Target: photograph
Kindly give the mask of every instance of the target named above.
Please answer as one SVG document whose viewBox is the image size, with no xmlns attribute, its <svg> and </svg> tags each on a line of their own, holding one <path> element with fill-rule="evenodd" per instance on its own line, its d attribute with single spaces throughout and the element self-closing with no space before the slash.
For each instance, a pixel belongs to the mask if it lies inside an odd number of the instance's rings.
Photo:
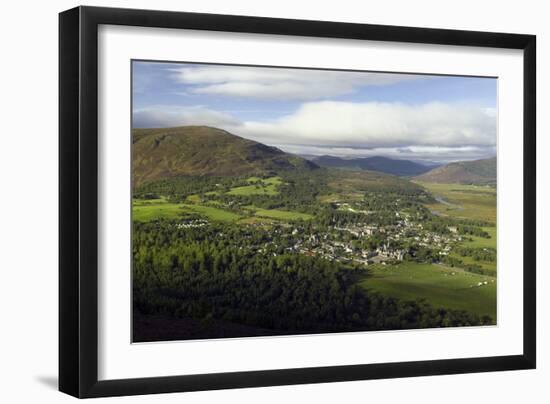
<svg viewBox="0 0 550 404">
<path fill-rule="evenodd" d="M 131 61 L 132 95 L 132 342 L 141 342 L 479 326 L 497 325 L 497 78 L 300 68 L 135 60 Z"/>
<path fill-rule="evenodd" d="M 550 245 L 550 158 L 550 94 L 550 44 L 550 26 L 543 2 L 479 2 L 452 7 L 436 0 L 365 3 L 351 0 L 332 2 L 233 0 L 146 1 L 94 0 L 88 6 L 72 0 L 52 1 L 5 2 L 2 87 L 4 99 L 2 246 L 2 323 L 0 404 L 72 404 L 81 399 L 108 399 L 105 404 L 332 404 L 355 398 L 390 404 L 543 403 L 549 399 L 550 351 L 543 344 L 550 339 L 550 270 L 544 270 L 546 245 Z"/>
</svg>

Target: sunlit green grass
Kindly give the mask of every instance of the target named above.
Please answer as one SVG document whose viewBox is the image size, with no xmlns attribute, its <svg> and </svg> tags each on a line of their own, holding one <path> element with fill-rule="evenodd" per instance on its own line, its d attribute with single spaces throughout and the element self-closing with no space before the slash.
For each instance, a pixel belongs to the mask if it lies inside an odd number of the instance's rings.
<svg viewBox="0 0 550 404">
<path fill-rule="evenodd" d="M 278 187 L 282 182 L 280 177 L 272 177 L 265 179 L 261 179 L 257 177 L 251 177 L 246 180 L 252 185 L 250 185 L 235 187 L 226 193 L 232 195 L 242 196 L 253 195 L 262 195 L 273 196 L 279 194 Z"/>
<path fill-rule="evenodd" d="M 241 216 L 233 212 L 228 211 L 214 207 L 201 205 L 182 205 L 184 209 L 192 213 L 197 213 L 207 217 L 209 219 L 215 221 L 226 221 L 230 222 L 235 221 L 241 218 Z"/>
<path fill-rule="evenodd" d="M 140 200 L 134 200 L 132 211 L 134 221 L 149 221 L 162 218 L 171 219 L 180 217 L 190 213 L 198 214 L 214 221 L 236 221 L 242 217 L 238 214 L 214 207 L 192 204 L 180 204 L 168 203 L 163 199 L 146 201 Z"/>
<path fill-rule="evenodd" d="M 464 242 L 464 246 L 479 248 L 492 248 L 497 249 L 497 240 L 496 227 L 483 227 L 482 229 L 488 233 L 492 237 L 486 238 L 474 236 L 467 236 L 473 240 Z"/>
<path fill-rule="evenodd" d="M 494 262 L 476 261 L 473 257 L 467 256 L 462 256 L 456 253 L 453 253 L 449 255 L 454 258 L 459 259 L 466 265 L 478 265 L 485 270 L 489 271 L 494 275 L 496 275 L 496 261 Z"/>
<path fill-rule="evenodd" d="M 313 216 L 308 214 L 294 211 L 288 211 L 273 209 L 267 209 L 259 208 L 252 206 L 248 206 L 247 209 L 251 211 L 255 216 L 275 219 L 280 220 L 290 220 L 288 221 L 297 220 L 309 220 L 313 218 Z"/>
<path fill-rule="evenodd" d="M 467 272 L 456 268 L 452 268 L 440 265 L 409 262 L 404 262 L 397 265 L 373 265 L 368 267 L 371 275 L 361 281 L 361 286 L 368 290 L 374 290 L 384 295 L 406 300 L 424 299 L 433 306 L 466 311 L 480 315 L 490 315 L 495 321 L 496 317 L 496 278 Z M 487 285 L 478 286 L 479 282 L 487 281 Z"/>
<path fill-rule="evenodd" d="M 479 237 L 477 236 L 465 236 L 466 240 L 459 244 L 466 247 L 479 249 L 488 248 L 497 249 L 497 242 L 496 227 L 482 227 L 482 229 L 490 235 L 490 238 Z M 452 253 L 451 256 L 462 260 L 465 265 L 472 264 L 478 265 L 487 270 L 491 271 L 496 274 L 497 268 L 497 261 L 492 262 L 476 261 L 472 257 L 466 256 L 461 256 L 455 253 Z"/>
<path fill-rule="evenodd" d="M 200 203 L 201 201 L 201 199 L 199 195 L 198 194 L 195 194 L 187 196 L 186 200 L 191 203 L 195 204 L 196 203 Z"/>
<path fill-rule="evenodd" d="M 275 221 L 272 219 L 264 217 L 253 216 L 251 217 L 245 217 L 241 219 L 237 222 L 238 224 L 253 225 L 261 225 L 268 226 L 272 225 Z"/>
<path fill-rule="evenodd" d="M 132 217 L 134 221 L 139 221 L 144 222 L 164 218 L 169 219 L 176 218 L 185 213 L 180 204 L 169 203 L 162 199 L 158 199 L 154 200 L 134 200 L 132 208 Z"/>
<path fill-rule="evenodd" d="M 430 191 L 434 196 L 442 198 L 450 204 L 437 203 L 425 205 L 431 210 L 440 214 L 454 217 L 474 219 L 487 221 L 496 224 L 496 188 L 488 186 L 465 185 L 457 184 L 444 184 L 421 182 L 417 183 Z"/>
</svg>

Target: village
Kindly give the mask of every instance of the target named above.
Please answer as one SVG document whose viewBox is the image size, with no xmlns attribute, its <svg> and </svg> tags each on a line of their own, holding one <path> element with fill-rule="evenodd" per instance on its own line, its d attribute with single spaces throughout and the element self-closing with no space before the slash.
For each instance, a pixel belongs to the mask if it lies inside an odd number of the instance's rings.
<svg viewBox="0 0 550 404">
<path fill-rule="evenodd" d="M 242 249 L 249 249 L 258 253 L 265 253 L 275 256 L 285 253 L 297 253 L 309 256 L 316 256 L 329 260 L 357 264 L 364 266 L 375 264 L 385 265 L 398 262 L 408 258 L 414 258 L 415 252 L 422 248 L 429 249 L 442 258 L 450 253 L 454 245 L 464 240 L 463 236 L 459 234 L 456 227 L 450 225 L 444 234 L 427 230 L 423 224 L 412 219 L 412 215 L 404 211 L 394 211 L 396 219 L 392 224 L 383 225 L 364 222 L 324 226 L 311 222 L 296 221 L 292 222 L 269 222 L 269 231 L 264 233 L 260 243 L 254 242 L 238 247 Z M 202 218 L 195 218 L 175 224 L 178 229 L 208 227 L 209 220 Z M 266 228 L 266 223 L 259 221 L 245 226 L 255 232 Z M 360 215 L 371 215 L 373 211 L 352 210 Z M 352 212 L 347 203 L 338 207 Z M 222 232 L 217 235 L 223 237 Z M 244 238 L 253 238 L 245 235 Z"/>
<path fill-rule="evenodd" d="M 457 234 L 456 228 L 449 227 L 450 234 L 440 234 L 423 229 L 422 224 L 403 219 L 394 225 L 378 226 L 364 223 L 345 226 L 335 226 L 321 235 L 315 233 L 298 236 L 301 232 L 297 226 L 293 231 L 294 244 L 289 250 L 308 255 L 317 255 L 330 260 L 336 260 L 342 262 L 352 262 L 364 265 L 383 264 L 404 260 L 407 254 L 410 258 L 418 248 L 428 248 L 436 251 L 438 255 L 443 256 L 448 255 L 455 243 L 462 241 L 463 237 Z M 369 242 L 372 239 L 377 240 L 383 239 L 383 243 Z"/>
<path fill-rule="evenodd" d="M 287 249 L 307 255 L 316 255 L 331 260 L 356 263 L 364 265 L 392 263 L 405 260 L 406 256 L 411 257 L 419 248 L 425 248 L 433 250 L 441 257 L 449 255 L 454 244 L 463 241 L 463 236 L 459 235 L 456 226 L 448 226 L 445 234 L 426 230 L 421 222 L 414 222 L 412 213 L 396 209 L 393 213 L 397 219 L 390 225 L 379 225 L 371 223 L 357 223 L 330 227 L 321 233 L 315 232 L 306 235 L 300 227 L 295 227 L 291 234 L 294 239 L 294 245 Z M 334 204 L 338 209 L 363 215 L 373 215 L 375 211 L 362 209 L 349 203 L 345 202 Z"/>
</svg>

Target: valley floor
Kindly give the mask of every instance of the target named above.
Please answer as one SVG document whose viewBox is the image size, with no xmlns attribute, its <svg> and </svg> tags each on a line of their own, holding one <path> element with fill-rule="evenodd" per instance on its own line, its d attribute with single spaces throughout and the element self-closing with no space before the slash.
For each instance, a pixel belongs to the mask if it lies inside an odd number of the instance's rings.
<svg viewBox="0 0 550 404">
<path fill-rule="evenodd" d="M 201 187 L 201 191 L 177 198 L 172 188 L 170 192 L 143 193 L 133 199 L 133 222 L 146 224 L 164 220 L 180 232 L 194 232 L 201 237 L 213 225 L 221 235 L 231 234 L 232 239 L 222 242 L 251 256 L 260 255 L 275 259 L 294 254 L 331 261 L 359 276 L 357 284 L 367 293 L 375 293 L 402 301 L 424 302 L 436 308 L 459 311 L 490 319 L 489 324 L 496 324 L 496 192 L 494 188 L 452 184 L 406 183 L 382 176 L 364 178 L 351 173 L 345 178 L 310 179 L 274 177 L 265 178 L 253 177 Z M 272 335 L 286 332 L 268 327 L 253 326 L 253 322 L 237 323 L 213 317 L 211 312 L 205 319 L 180 314 L 177 318 L 164 314 L 142 314 L 134 319 L 135 341 Z"/>
<path fill-rule="evenodd" d="M 431 264 L 407 262 L 394 265 L 377 265 L 369 267 L 369 275 L 360 284 L 368 290 L 374 290 L 383 294 L 406 300 L 424 299 L 437 307 L 444 307 L 459 310 L 464 310 L 475 313 L 481 316 L 486 315 L 496 319 L 496 277 L 471 273 L 459 268 L 453 268 L 440 264 Z"/>
</svg>

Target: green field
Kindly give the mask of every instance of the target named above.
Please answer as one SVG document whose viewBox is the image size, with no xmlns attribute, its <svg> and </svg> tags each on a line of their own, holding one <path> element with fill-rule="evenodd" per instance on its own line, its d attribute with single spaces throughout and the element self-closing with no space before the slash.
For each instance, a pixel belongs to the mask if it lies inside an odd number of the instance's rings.
<svg viewBox="0 0 550 404">
<path fill-rule="evenodd" d="M 231 212 L 211 206 L 182 204 L 183 210 L 189 213 L 196 213 L 206 217 L 211 220 L 216 221 L 225 221 L 230 222 L 235 221 L 241 218 L 241 216 L 235 213 Z"/>
<path fill-rule="evenodd" d="M 269 218 L 263 217 L 251 216 L 253 217 L 246 217 L 241 219 L 237 222 L 238 224 L 253 225 L 261 225 L 267 227 L 271 226 L 275 221 L 274 220 Z"/>
<path fill-rule="evenodd" d="M 481 220 L 496 224 L 496 188 L 487 186 L 452 184 L 441 184 L 437 183 L 417 182 L 422 186 L 432 193 L 437 198 L 443 199 L 446 203 L 437 203 L 425 205 L 435 213 L 444 216 L 448 216 Z"/>
<path fill-rule="evenodd" d="M 361 286 L 368 290 L 374 290 L 384 295 L 406 300 L 424 299 L 433 306 L 467 311 L 482 315 L 490 315 L 495 321 L 496 317 L 496 278 L 466 272 L 456 268 L 451 268 L 441 265 L 428 264 L 409 262 L 404 262 L 397 265 L 373 265 L 368 267 L 370 275 L 361 282 Z M 487 285 L 478 286 L 479 282 L 487 281 Z"/>
<path fill-rule="evenodd" d="M 253 207 L 247 207 L 252 211 L 253 211 L 255 216 L 280 220 L 309 220 L 313 218 L 313 216 L 308 214 L 303 213 L 294 211 L 286 211 L 274 209 L 265 209 Z"/>
<path fill-rule="evenodd" d="M 169 203 L 162 199 L 156 199 L 154 200 L 134 200 L 132 210 L 133 220 L 138 221 L 149 221 L 162 218 L 171 219 L 190 214 L 198 214 L 204 216 L 213 221 L 236 221 L 242 217 L 238 214 L 221 209 L 209 206 L 190 204 L 179 204 Z"/>
<path fill-rule="evenodd" d="M 486 221 L 490 223 L 496 224 L 496 191 L 495 187 L 474 185 L 452 184 L 443 184 L 423 182 L 419 184 L 426 188 L 437 198 L 440 198 L 445 202 L 425 205 L 434 213 L 445 216 Z M 497 248 L 496 227 L 481 227 L 490 235 L 490 239 L 476 236 L 465 236 L 468 240 L 459 243 L 465 247 L 478 248 Z M 468 265 L 475 264 L 480 266 L 484 269 L 496 274 L 497 266 L 497 262 L 489 262 L 477 261 L 472 258 L 467 256 L 463 257 L 453 252 L 450 256 L 461 260 L 464 264 Z"/>
<path fill-rule="evenodd" d="M 233 188 L 226 194 L 239 196 L 258 195 L 262 195 L 273 196 L 279 194 L 278 187 L 282 182 L 281 177 L 271 177 L 266 179 L 262 179 L 257 177 L 251 177 L 246 180 L 252 184 Z"/>
<path fill-rule="evenodd" d="M 496 261 L 492 262 L 478 261 L 469 256 L 462 256 L 458 254 L 454 253 L 451 253 L 450 256 L 454 258 L 460 259 L 464 264 L 469 265 L 477 265 L 481 266 L 484 270 L 491 271 L 489 272 L 496 276 Z"/>
<path fill-rule="evenodd" d="M 195 194 L 187 196 L 186 200 L 191 203 L 200 203 L 201 201 L 201 199 L 199 195 L 198 194 Z"/>
<path fill-rule="evenodd" d="M 482 227 L 482 229 L 490 235 L 490 238 L 487 238 L 475 236 L 466 236 L 467 240 L 460 243 L 460 245 L 467 247 L 481 249 L 488 248 L 497 249 L 497 244 L 496 227 Z M 462 260 L 463 263 L 467 265 L 474 264 L 481 266 L 484 269 L 488 270 L 492 272 L 496 275 L 497 267 L 497 261 L 492 262 L 478 261 L 474 260 L 472 257 L 466 256 L 461 256 L 453 252 L 450 256 Z"/>
<path fill-rule="evenodd" d="M 473 240 L 464 242 L 464 246 L 480 248 L 492 248 L 497 249 L 497 242 L 496 227 L 483 227 L 482 229 L 488 233 L 492 237 L 488 239 L 482 237 L 472 236 L 468 236 Z"/>
<path fill-rule="evenodd" d="M 165 218 L 169 219 L 178 217 L 185 213 L 180 204 L 169 203 L 162 199 L 156 199 L 154 200 L 134 200 L 133 203 L 132 210 L 133 220 L 142 222 L 149 221 L 156 219 Z"/>
<path fill-rule="evenodd" d="M 288 211 L 273 209 L 264 209 L 253 206 L 246 207 L 248 215 L 241 215 L 211 205 L 216 203 L 216 201 L 210 202 L 209 205 L 202 205 L 198 203 L 186 203 L 182 204 L 170 203 L 163 198 L 150 200 L 134 199 L 132 208 L 133 220 L 138 221 L 149 221 L 162 218 L 171 219 L 181 217 L 187 214 L 198 214 L 207 218 L 213 221 L 220 221 L 233 222 L 237 221 L 241 224 L 267 224 L 271 223 L 273 219 L 286 221 L 301 220 L 309 220 L 314 216 L 307 214 L 294 211 Z M 193 198 L 190 200 L 197 200 Z"/>
</svg>

